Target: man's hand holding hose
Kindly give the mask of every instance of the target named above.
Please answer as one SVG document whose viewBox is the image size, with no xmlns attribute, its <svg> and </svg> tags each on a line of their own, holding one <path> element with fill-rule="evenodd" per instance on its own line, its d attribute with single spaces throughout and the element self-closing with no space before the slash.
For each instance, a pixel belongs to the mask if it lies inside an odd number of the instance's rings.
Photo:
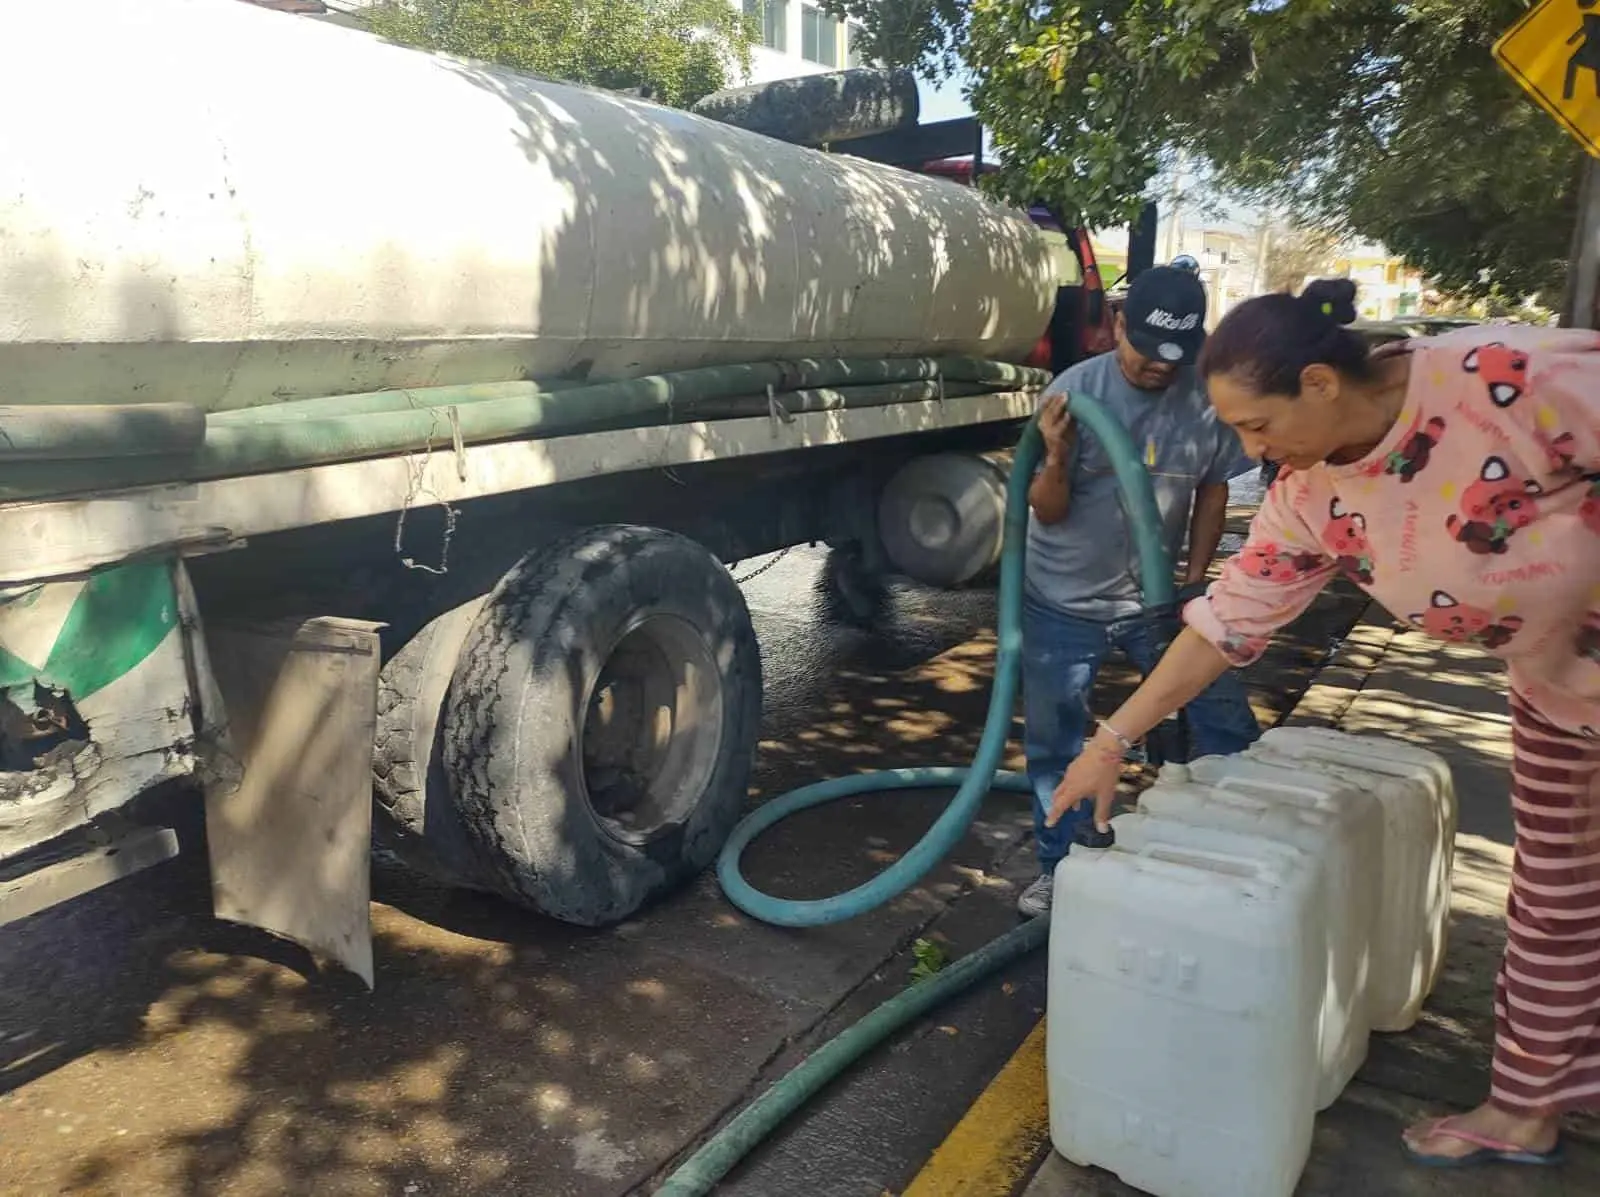
<svg viewBox="0 0 1600 1197">
<path fill-rule="evenodd" d="M 1047 822 L 1052 827 L 1070 810 L 1092 799 L 1095 830 L 1105 832 L 1108 828 L 1125 752 L 1166 718 L 1190 702 L 1229 669 L 1228 662 L 1217 648 L 1189 627 L 1184 629 L 1135 693 L 1108 720 L 1103 720 L 1056 788 Z"/>
</svg>

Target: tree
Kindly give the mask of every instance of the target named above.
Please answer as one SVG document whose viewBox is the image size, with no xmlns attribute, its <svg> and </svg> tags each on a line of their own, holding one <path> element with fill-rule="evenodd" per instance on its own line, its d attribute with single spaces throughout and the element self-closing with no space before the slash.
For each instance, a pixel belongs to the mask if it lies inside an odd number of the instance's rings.
<svg viewBox="0 0 1600 1197">
<path fill-rule="evenodd" d="M 432 51 L 480 59 L 545 77 L 616 90 L 638 90 L 661 103 L 683 108 L 726 85 L 733 68 L 742 75 L 749 67 L 751 20 L 724 0 L 392 0 L 369 10 L 367 21 L 373 32 L 392 40 Z"/>
<path fill-rule="evenodd" d="M 850 21 L 861 31 L 856 46 L 865 61 L 919 69 L 928 79 L 948 79 L 959 67 L 966 42 L 971 0 L 822 0 L 822 8 L 837 19 Z"/>
<path fill-rule="evenodd" d="M 1169 112 L 1174 106 L 1175 84 L 1193 80 L 1216 56 L 1214 43 L 1237 24 L 1248 5 L 1210 0 L 824 0 L 830 11 L 863 27 L 866 53 L 887 65 L 912 66 L 931 78 L 948 77 L 959 58 L 972 72 L 968 98 L 991 133 L 1000 156 L 999 169 L 986 183 L 1017 202 L 1046 201 L 1069 222 L 1108 225 L 1136 217 L 1147 185 L 1172 142 Z"/>
<path fill-rule="evenodd" d="M 1337 243 L 1334 235 L 1322 229 L 1293 226 L 1274 230 L 1267 254 L 1264 282 L 1265 290 L 1298 292 L 1308 278 L 1319 276 L 1329 269 L 1329 260 Z"/>
<path fill-rule="evenodd" d="M 991 184 L 1015 202 L 1045 201 L 1069 221 L 1105 227 L 1134 215 L 1166 151 L 1179 146 L 1207 158 L 1220 182 L 1307 225 L 1384 243 L 1456 293 L 1529 295 L 1561 288 L 1582 152 L 1505 77 L 1489 53 L 1494 39 L 1526 11 L 1528 0 L 972 0 L 829 0 L 864 25 L 886 60 L 939 75 L 954 45 L 974 78 L 968 97 L 993 136 L 1003 164 Z"/>
<path fill-rule="evenodd" d="M 1229 181 L 1309 222 L 1381 242 L 1432 276 L 1442 289 L 1470 295 L 1559 293 L 1574 215 L 1581 153 L 1559 128 L 1522 95 L 1491 59 L 1492 41 L 1526 10 L 1525 0 L 1319 0 L 1285 7 L 1250 21 L 1251 69 L 1209 81 L 1207 112 L 1183 131 Z"/>
</svg>

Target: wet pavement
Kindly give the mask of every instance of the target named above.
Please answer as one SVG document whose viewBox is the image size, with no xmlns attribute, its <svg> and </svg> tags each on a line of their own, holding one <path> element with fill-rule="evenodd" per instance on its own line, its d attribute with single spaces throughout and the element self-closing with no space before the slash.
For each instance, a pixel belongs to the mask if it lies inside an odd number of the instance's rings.
<svg viewBox="0 0 1600 1197">
<path fill-rule="evenodd" d="M 907 983 L 914 940 L 940 940 L 954 956 L 1013 926 L 1015 892 L 1032 874 L 1025 799 L 994 794 L 956 854 L 898 902 L 844 925 L 795 933 L 752 923 L 725 904 L 710 876 L 632 922 L 598 933 L 552 924 L 488 897 L 443 890 L 383 864 L 374 875 L 375 993 L 340 974 L 319 974 L 299 951 L 252 931 L 211 921 L 202 860 L 183 859 L 0 932 L 0 1193 L 521 1195 L 591 1197 L 646 1190 L 686 1149 L 827 1034 Z M 814 601 L 822 551 L 791 551 L 746 586 L 767 666 L 766 712 L 752 803 L 822 776 L 889 766 L 964 763 L 975 745 L 988 694 L 995 596 L 983 590 L 950 595 L 897 586 L 885 619 L 869 632 L 831 624 Z M 1042 954 L 875 1053 L 731 1177 L 726 1192 L 877 1195 L 903 1184 L 1034 1023 L 1042 1006 Z M 755 883 L 785 896 L 817 896 L 853 886 L 890 861 L 929 825 L 942 795 L 909 792 L 846 802 L 799 817 L 753 846 L 745 861 Z M 1248 676 L 1257 710 L 1268 723 L 1285 713 L 1363 606 L 1353 590 L 1332 589 Z M 1127 673 L 1109 670 L 1107 691 L 1126 688 Z"/>
</svg>

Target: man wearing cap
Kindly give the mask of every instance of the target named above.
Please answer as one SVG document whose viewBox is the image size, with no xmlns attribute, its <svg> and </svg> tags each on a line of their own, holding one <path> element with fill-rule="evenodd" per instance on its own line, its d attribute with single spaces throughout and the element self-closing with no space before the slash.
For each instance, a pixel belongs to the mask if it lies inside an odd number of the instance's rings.
<svg viewBox="0 0 1600 1197">
<path fill-rule="evenodd" d="M 1197 276 L 1175 267 L 1156 267 L 1137 276 L 1116 321 L 1117 348 L 1070 367 L 1047 388 L 1040 424 L 1047 450 L 1030 488 L 1023 636 L 1026 761 L 1033 790 L 1039 877 L 1020 895 L 1018 910 L 1030 918 L 1049 912 L 1054 869 L 1070 847 L 1080 813 L 1072 811 L 1052 829 L 1043 825 L 1055 787 L 1084 744 L 1090 718 L 1089 701 L 1099 666 L 1113 649 L 1122 651 L 1143 674 L 1154 668 L 1170 632 L 1170 617 L 1151 618 L 1143 609 L 1135 545 L 1109 458 L 1092 434 L 1080 436 L 1069 412 L 1068 391 L 1090 395 L 1123 424 L 1149 472 L 1162 521 L 1163 540 L 1175 565 L 1189 552 L 1177 581 L 1181 589 L 1202 583 L 1218 546 L 1225 519 L 1229 480 L 1256 467 L 1231 429 L 1215 417 L 1193 366 L 1203 342 L 1207 299 Z M 1260 735 L 1243 683 L 1230 671 L 1186 708 L 1196 755 L 1240 752 Z"/>
</svg>

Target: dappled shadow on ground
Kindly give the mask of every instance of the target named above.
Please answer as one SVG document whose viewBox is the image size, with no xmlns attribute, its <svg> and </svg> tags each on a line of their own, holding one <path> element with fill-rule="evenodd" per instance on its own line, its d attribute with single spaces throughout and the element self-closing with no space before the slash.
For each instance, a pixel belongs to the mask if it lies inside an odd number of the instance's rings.
<svg viewBox="0 0 1600 1197">
<path fill-rule="evenodd" d="M 588 932 L 543 921 L 492 898 L 444 890 L 383 867 L 374 879 L 377 990 L 369 995 L 340 975 L 316 977 L 304 956 L 254 932 L 212 923 L 199 864 L 182 861 L 0 934 L 0 1133 L 9 1145 L 0 1193 L 244 1193 L 616 1195 L 651 1175 L 747 1094 L 772 1060 L 803 1052 L 816 1026 L 963 895 L 979 890 L 1008 904 L 1025 869 L 1030 818 L 1024 797 L 993 794 L 954 856 L 891 906 L 850 923 L 798 933 L 755 923 L 729 908 L 709 875 L 673 899 L 610 931 Z M 898 591 L 887 626 L 869 634 L 824 627 L 793 602 L 793 581 L 774 569 L 769 591 L 749 587 L 770 680 L 753 803 L 818 777 L 903 765 L 962 763 L 972 755 L 988 696 L 993 594 Z M 949 795 L 911 792 L 813 811 L 760 840 L 746 857 L 752 879 L 780 894 L 817 897 L 862 882 L 913 843 Z M 1305 654 L 1355 619 L 1355 607 L 1327 609 L 1293 633 Z M 1268 709 L 1292 702 L 1296 682 L 1258 672 L 1253 694 Z M 1100 710 L 1130 679 L 1110 669 Z"/>
<path fill-rule="evenodd" d="M 457 924 L 487 923 L 499 933 L 491 940 L 423 923 L 381 905 L 373 908 L 379 964 L 376 992 L 370 996 L 336 979 L 313 981 L 268 957 L 261 938 L 235 928 L 206 928 L 195 913 L 157 932 L 165 953 L 136 962 L 137 982 L 97 996 L 31 993 L 7 1009 L 40 1042 L 98 1006 L 97 1052 L 7 1097 L 0 1116 L 11 1144 L 4 1186 L 9 1192 L 526 1193 L 534 1176 L 560 1177 L 540 1192 L 614 1192 L 695 1132 L 769 1053 L 773 1030 L 794 1029 L 792 1016 L 730 975 L 647 950 L 607 951 L 608 940 L 505 915 L 504 907 L 475 916 L 473 899 L 447 898 Z"/>
<path fill-rule="evenodd" d="M 89 970 L 54 956 L 73 927 L 41 918 L 8 937 L 0 967 L 7 991 L 3 1064 L 9 1094 L 0 1103 L 9 1161 L 0 1192 L 557 1194 L 624 1192 L 738 1099 L 772 1053 L 806 1030 L 929 916 L 917 913 L 827 940 L 747 925 L 699 890 L 623 929 L 591 934 L 539 921 L 494 900 L 436 889 L 382 872 L 377 893 L 422 917 L 380 902 L 373 907 L 379 976 L 372 995 L 338 977 L 309 978 L 304 960 L 251 932 L 206 921 L 202 878 L 154 873 L 73 912 L 107 933 L 106 954 Z"/>
<path fill-rule="evenodd" d="M 1027 810 L 1012 796 L 996 796 L 955 858 L 888 909 L 844 926 L 797 933 L 752 923 L 727 907 L 710 878 L 623 926 L 591 933 L 543 921 L 494 899 L 443 890 L 381 868 L 375 880 L 376 991 L 369 995 L 340 976 L 314 977 L 304 956 L 261 935 L 211 922 L 199 856 L 6 930 L 0 947 L 0 1132 L 9 1145 L 2 1192 L 612 1194 L 641 1181 L 741 1097 L 770 1057 L 794 1042 L 963 892 L 994 885 L 993 862 L 1023 847 Z M 983 698 L 978 661 L 929 669 L 972 673 L 974 694 L 953 693 L 898 668 L 971 631 L 948 619 L 910 646 L 890 636 L 847 638 L 830 661 L 848 673 L 842 700 L 904 716 L 806 749 L 806 758 L 786 763 L 765 753 L 756 781 L 763 792 L 854 768 L 917 762 L 919 718 L 953 728 L 971 714 L 958 700 Z M 909 843 L 943 796 L 902 794 L 899 805 L 830 812 L 811 827 L 786 828 L 752 854 L 756 882 L 782 889 L 782 871 L 822 891 L 843 888 L 881 865 L 882 852 Z M 785 679 L 780 642 L 790 620 L 764 620 L 773 695 L 793 700 L 783 727 L 769 719 L 768 735 L 787 742 L 821 706 L 814 674 Z"/>
<path fill-rule="evenodd" d="M 1475 1106 L 1486 1094 L 1493 1033 L 1492 992 L 1505 941 L 1504 910 L 1512 863 L 1513 825 L 1509 799 L 1510 731 L 1502 664 L 1476 648 L 1439 644 L 1412 630 L 1398 633 L 1340 725 L 1349 732 L 1390 736 L 1437 752 L 1451 765 L 1459 806 L 1450 939 L 1443 973 L 1418 1025 L 1405 1035 L 1376 1037 L 1363 1080 L 1388 1090 L 1444 1106 Z M 1600 1116 L 1585 1114 L 1569 1118 L 1571 1129 L 1600 1144 Z"/>
<path fill-rule="evenodd" d="M 1561 1197 L 1600 1189 L 1600 1117 L 1582 1113 L 1565 1119 L 1572 1155 L 1565 1170 L 1481 1169 L 1460 1173 L 1438 1173 L 1408 1164 L 1396 1141 L 1402 1128 L 1415 1120 L 1474 1107 L 1488 1091 L 1494 1027 L 1492 994 L 1505 943 L 1504 909 L 1512 859 L 1508 788 L 1509 728 L 1500 664 L 1477 650 L 1437 644 L 1414 632 L 1400 631 L 1343 711 L 1340 727 L 1356 733 L 1391 737 L 1437 751 L 1451 764 L 1460 805 L 1447 955 L 1440 977 L 1416 1024 L 1404 1033 L 1374 1035 L 1356 1081 L 1334 1107 L 1320 1115 L 1311 1159 L 1296 1191 L 1297 1197 L 1341 1197 L 1355 1193 L 1385 1197 Z M 1135 1197 L 1135 1191 L 1103 1171 L 1075 1169 L 1057 1157 L 1046 1165 L 1042 1191 L 1113 1197 Z"/>
</svg>

